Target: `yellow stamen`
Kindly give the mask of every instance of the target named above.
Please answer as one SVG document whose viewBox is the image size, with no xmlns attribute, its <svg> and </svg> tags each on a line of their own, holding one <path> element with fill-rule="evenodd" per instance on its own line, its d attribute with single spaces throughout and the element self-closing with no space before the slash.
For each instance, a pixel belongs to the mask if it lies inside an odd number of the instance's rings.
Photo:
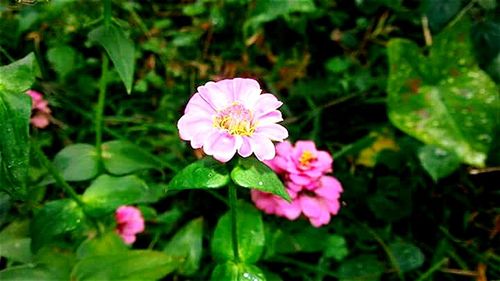
<svg viewBox="0 0 500 281">
<path fill-rule="evenodd" d="M 304 150 L 302 153 L 302 154 L 299 159 L 299 161 L 300 165 L 305 166 L 309 166 L 311 162 L 317 159 L 315 155 L 310 151 L 308 150 Z"/>
</svg>

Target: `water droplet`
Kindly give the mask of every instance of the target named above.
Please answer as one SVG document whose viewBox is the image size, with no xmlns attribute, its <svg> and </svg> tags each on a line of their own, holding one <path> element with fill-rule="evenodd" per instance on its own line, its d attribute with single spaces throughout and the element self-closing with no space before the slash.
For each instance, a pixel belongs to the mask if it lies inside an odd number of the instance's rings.
<svg viewBox="0 0 500 281">
<path fill-rule="evenodd" d="M 435 151 L 436 156 L 438 156 L 443 157 L 447 155 L 447 152 L 444 150 L 440 148 L 436 148 Z"/>
<path fill-rule="evenodd" d="M 258 183 L 259 186 L 262 186 L 263 184 L 262 180 L 261 182 L 260 180 Z"/>
</svg>

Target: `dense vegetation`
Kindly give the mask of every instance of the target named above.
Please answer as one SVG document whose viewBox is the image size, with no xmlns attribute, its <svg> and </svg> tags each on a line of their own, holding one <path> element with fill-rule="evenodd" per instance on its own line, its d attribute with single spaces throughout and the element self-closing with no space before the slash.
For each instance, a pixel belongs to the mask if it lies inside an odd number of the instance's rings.
<svg viewBox="0 0 500 281">
<path fill-rule="evenodd" d="M 414 1 L 392 0 L 247 0 L 127 1 L 1 0 L 0 13 L 0 280 L 317 280 L 500 280 L 500 206 L 500 4 L 493 0 L 434 0 Z M 231 230 L 229 206 L 235 207 L 225 185 L 232 181 L 243 187 L 257 188 L 256 179 L 268 184 L 268 191 L 283 195 L 283 184 L 255 158 L 220 164 L 196 149 L 180 139 L 177 124 L 190 97 L 206 82 L 244 76 L 257 80 L 264 91 L 275 95 L 284 104 L 280 107 L 291 143 L 308 139 L 333 156 L 333 175 L 342 183 L 341 209 L 326 226 L 314 227 L 305 217 L 293 220 L 266 214 L 253 207 L 249 189 L 238 187 L 238 238 Z M 124 204 L 137 207 L 145 221 L 145 227 L 136 226 L 137 240 L 127 247 L 117 235 L 116 209 Z M 232 256 L 235 237 L 239 243 L 240 258 Z"/>
</svg>

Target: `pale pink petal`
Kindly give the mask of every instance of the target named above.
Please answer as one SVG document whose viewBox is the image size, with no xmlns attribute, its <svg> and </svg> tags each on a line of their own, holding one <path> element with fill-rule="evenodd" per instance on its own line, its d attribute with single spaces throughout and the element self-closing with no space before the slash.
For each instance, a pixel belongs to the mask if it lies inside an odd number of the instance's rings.
<svg viewBox="0 0 500 281">
<path fill-rule="evenodd" d="M 272 193 L 267 193 L 252 189 L 251 192 L 251 198 L 257 208 L 263 211 L 267 214 L 275 214 L 276 210 L 278 206 L 277 202 L 274 197 Z"/>
<path fill-rule="evenodd" d="M 276 110 L 275 110 L 263 115 L 262 115 L 258 117 L 258 124 L 263 125 L 277 123 L 283 121 L 282 113 L 280 111 Z"/>
<path fill-rule="evenodd" d="M 243 157 L 247 157 L 251 155 L 252 153 L 252 148 L 248 137 L 244 136 L 246 137 L 242 137 L 242 143 L 238 150 L 239 155 L 240 155 Z"/>
<path fill-rule="evenodd" d="M 202 147 L 205 143 L 208 137 L 218 133 L 220 131 L 219 130 L 215 128 L 212 128 L 208 130 L 199 131 L 191 140 L 191 144 L 192 148 L 197 149 Z"/>
<path fill-rule="evenodd" d="M 274 141 L 282 141 L 288 137 L 288 132 L 283 126 L 276 124 L 270 124 L 266 125 L 258 126 L 256 130 L 255 129 L 255 134 L 259 134 L 265 136 Z"/>
<path fill-rule="evenodd" d="M 232 90 L 234 95 L 234 100 L 242 104 L 247 108 L 254 108 L 255 104 L 259 98 L 262 91 L 259 84 L 256 80 L 244 78 L 236 78 L 232 80 L 233 84 Z"/>
<path fill-rule="evenodd" d="M 265 137 L 260 135 L 254 134 L 253 136 L 249 137 L 249 139 L 252 149 L 259 161 L 269 160 L 273 159 L 275 155 L 275 148 L 273 144 L 269 139 Z"/>
<path fill-rule="evenodd" d="M 224 80 L 216 82 L 209 82 L 204 85 L 197 88 L 199 94 L 214 110 L 218 111 L 223 109 L 230 105 L 234 101 L 232 98 L 232 93 L 227 91 L 226 87 L 221 86 L 228 82 Z"/>
<path fill-rule="evenodd" d="M 201 96 L 199 93 L 195 93 L 191 98 L 188 103 L 185 109 L 185 114 L 191 114 L 201 116 L 205 116 L 209 117 L 213 116 L 216 112 Z"/>
<path fill-rule="evenodd" d="M 256 118 L 259 119 L 260 117 L 265 115 L 272 111 L 276 110 L 278 108 L 282 105 L 282 102 L 278 101 L 276 97 L 274 95 L 270 94 L 263 94 L 261 95 L 260 95 L 254 107 L 254 113 Z"/>
<path fill-rule="evenodd" d="M 283 141 L 285 142 L 278 143 L 276 146 L 276 151 L 278 155 L 283 155 L 285 156 L 290 155 L 293 150 L 293 147 L 289 141 Z"/>
<path fill-rule="evenodd" d="M 204 145 L 204 149 L 207 154 L 212 155 L 216 159 L 221 162 L 228 162 L 235 154 L 237 150 L 237 146 L 238 144 L 237 139 L 229 134 L 225 133 L 220 133 L 214 141 L 209 144 L 209 148 Z M 207 152 L 207 148 L 208 150 L 210 153 Z"/>
<path fill-rule="evenodd" d="M 300 154 L 304 151 L 309 151 L 316 155 L 316 151 L 317 151 L 316 147 L 313 141 L 298 141 L 295 143 L 295 147 L 296 151 L 300 152 Z"/>
<path fill-rule="evenodd" d="M 206 118 L 202 116 L 191 114 L 185 114 L 178 121 L 177 125 L 181 139 L 186 140 L 192 140 L 195 136 L 201 132 L 206 132 L 211 129 L 212 129 L 213 125 L 211 120 Z"/>
</svg>

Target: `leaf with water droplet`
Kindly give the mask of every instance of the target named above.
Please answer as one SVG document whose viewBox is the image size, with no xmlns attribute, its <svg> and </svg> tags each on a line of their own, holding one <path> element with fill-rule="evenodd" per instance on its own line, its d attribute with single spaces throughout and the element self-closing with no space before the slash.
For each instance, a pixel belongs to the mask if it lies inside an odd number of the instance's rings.
<svg viewBox="0 0 500 281">
<path fill-rule="evenodd" d="M 418 149 L 418 157 L 420 161 L 423 168 L 427 171 L 434 181 L 436 181 L 449 175 L 457 169 L 460 165 L 460 160 L 456 154 L 452 151 L 447 150 L 436 146 L 426 145 Z"/>
<path fill-rule="evenodd" d="M 214 269 L 211 276 L 211 281 L 220 281 L 222 280 L 227 281 L 265 281 L 266 279 L 264 274 L 257 266 L 249 264 L 241 263 L 237 263 L 229 261 L 224 263 L 218 264 Z"/>
<path fill-rule="evenodd" d="M 265 192 L 272 193 L 290 202 L 290 197 L 281 181 L 273 171 L 263 163 L 252 157 L 249 158 L 240 158 L 237 164 L 231 173 L 231 178 L 237 185 L 248 188 L 259 190 Z"/>
<path fill-rule="evenodd" d="M 485 134 L 491 135 L 496 125 L 496 114 L 500 109 L 500 101 L 498 97 L 498 89 L 492 80 L 478 66 L 471 52 L 468 20 L 463 20 L 445 30 L 434 38 L 434 43 L 427 57 L 423 56 L 415 43 L 402 39 L 392 39 L 388 45 L 388 53 L 390 69 L 388 84 L 388 114 L 392 123 L 401 130 L 427 144 L 438 146 L 453 152 L 464 163 L 483 167 L 492 139 L 486 139 L 479 142 L 477 136 Z M 428 113 L 426 117 L 420 113 L 424 110 Z"/>
<path fill-rule="evenodd" d="M 210 157 L 205 157 L 187 166 L 182 170 L 176 174 L 169 184 L 169 190 L 199 189 L 221 188 L 227 185 L 230 180 L 228 171 L 225 165 L 217 161 Z"/>
</svg>

